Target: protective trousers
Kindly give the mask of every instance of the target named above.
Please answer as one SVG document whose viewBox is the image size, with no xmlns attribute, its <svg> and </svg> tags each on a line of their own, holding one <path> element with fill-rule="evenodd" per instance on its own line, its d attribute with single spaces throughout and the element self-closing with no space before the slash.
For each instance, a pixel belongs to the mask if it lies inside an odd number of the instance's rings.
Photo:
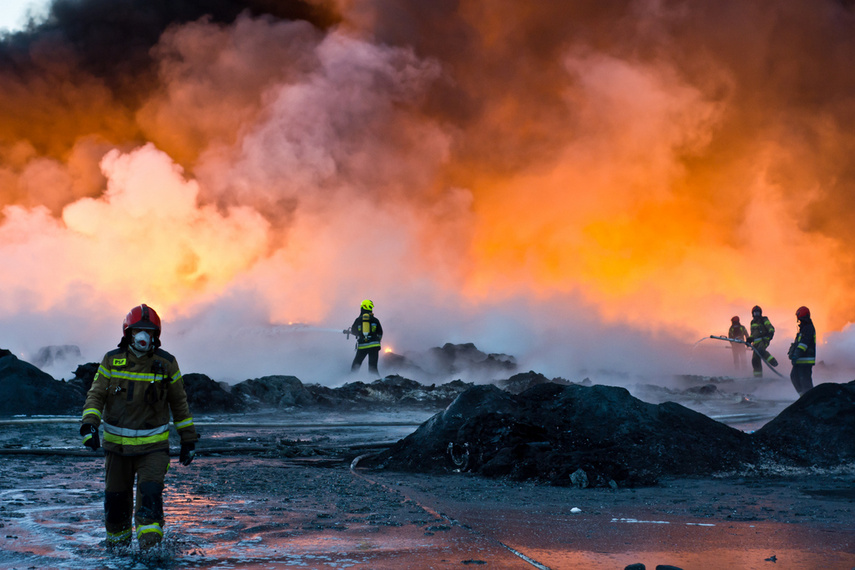
<svg viewBox="0 0 855 570">
<path fill-rule="evenodd" d="M 752 359 L 751 361 L 753 369 L 753 375 L 756 377 L 762 377 L 763 373 L 762 368 L 762 360 L 765 360 L 773 365 L 778 364 L 776 360 L 766 349 L 769 345 L 769 341 L 763 340 L 753 345 L 755 350 L 752 351 Z"/>
<path fill-rule="evenodd" d="M 740 370 L 744 367 L 746 349 L 744 344 L 738 343 L 731 343 L 731 347 L 733 358 L 734 366 L 736 370 Z"/>
<path fill-rule="evenodd" d="M 132 515 L 134 511 L 134 484 L 136 478 L 136 509 L 134 517 L 136 524 L 136 536 L 141 549 L 156 545 L 162 540 L 164 523 L 163 506 L 163 492 L 165 475 L 169 467 L 169 459 L 168 452 L 164 450 L 137 456 L 123 456 L 113 453 L 106 453 L 105 518 L 108 547 L 130 545 L 132 536 Z"/>
<path fill-rule="evenodd" d="M 813 365 L 809 364 L 793 364 L 790 377 L 794 387 L 799 395 L 800 396 L 809 390 L 813 387 L 812 380 L 812 369 Z"/>
<path fill-rule="evenodd" d="M 358 370 L 367 355 L 369 360 L 368 367 L 370 372 L 379 375 L 378 366 L 380 347 L 371 347 L 373 348 L 361 349 L 357 349 L 356 354 L 352 363 L 351 371 L 354 372 Z"/>
</svg>

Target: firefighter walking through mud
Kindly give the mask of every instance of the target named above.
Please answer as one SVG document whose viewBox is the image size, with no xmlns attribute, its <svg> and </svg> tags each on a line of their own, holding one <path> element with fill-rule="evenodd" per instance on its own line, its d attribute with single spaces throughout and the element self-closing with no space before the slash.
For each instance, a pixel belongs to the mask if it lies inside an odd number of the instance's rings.
<svg viewBox="0 0 855 570">
<path fill-rule="evenodd" d="M 800 396 L 812 388 L 812 370 L 816 360 L 816 331 L 811 319 L 809 309 L 803 305 L 797 309 L 796 314 L 798 325 L 798 331 L 789 351 L 789 357 L 792 364 L 792 368 L 790 377 L 794 387 Z"/>
<path fill-rule="evenodd" d="M 773 367 L 778 365 L 778 361 L 767 351 L 767 349 L 774 335 L 775 330 L 768 318 L 762 314 L 762 308 L 756 305 L 752 309 L 752 320 L 750 326 L 750 335 L 748 339 L 748 344 L 753 348 L 752 363 L 754 377 L 762 377 L 762 360 L 766 360 Z"/>
<path fill-rule="evenodd" d="M 161 321 L 156 311 L 143 304 L 132 309 L 125 318 L 122 326 L 123 336 L 117 348 L 107 353 L 100 364 L 85 402 L 80 430 L 84 445 L 96 451 L 100 446 L 98 428 L 103 425 L 106 462 L 104 509 L 108 548 L 131 545 L 134 521 L 137 540 L 140 548 L 149 548 L 162 542 L 164 524 L 163 499 L 164 477 L 169 468 L 169 431 L 170 413 L 181 440 L 180 463 L 186 466 L 192 462 L 197 436 L 189 408 L 181 374 L 175 357 L 160 348 Z M 134 486 L 136 480 L 136 509 L 134 509 Z"/>
<path fill-rule="evenodd" d="M 374 305 L 373 301 L 367 299 L 362 301 L 360 309 L 360 314 L 354 321 L 350 329 L 343 330 L 345 334 L 352 334 L 356 337 L 357 345 L 356 352 L 351 367 L 351 372 L 357 372 L 367 355 L 369 372 L 379 376 L 378 365 L 383 330 L 379 320 L 373 314 Z"/>
</svg>

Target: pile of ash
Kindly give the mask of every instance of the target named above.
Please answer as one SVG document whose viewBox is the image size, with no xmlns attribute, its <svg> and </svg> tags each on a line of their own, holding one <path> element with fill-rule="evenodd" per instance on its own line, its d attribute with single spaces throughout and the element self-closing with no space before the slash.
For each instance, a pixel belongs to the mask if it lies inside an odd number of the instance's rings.
<svg viewBox="0 0 855 570">
<path fill-rule="evenodd" d="M 637 399 L 622 387 L 538 384 L 516 396 L 491 385 L 475 386 L 463 393 L 448 408 L 429 419 L 413 433 L 385 451 L 362 460 L 359 467 L 429 473 L 469 472 L 490 477 L 507 477 L 517 480 L 536 480 L 562 486 L 625 487 L 652 485 L 667 476 L 706 476 L 745 469 L 759 465 L 831 467 L 855 462 L 855 382 L 844 384 L 823 384 L 811 390 L 756 433 L 750 434 L 734 429 L 675 403 L 650 404 Z"/>
</svg>

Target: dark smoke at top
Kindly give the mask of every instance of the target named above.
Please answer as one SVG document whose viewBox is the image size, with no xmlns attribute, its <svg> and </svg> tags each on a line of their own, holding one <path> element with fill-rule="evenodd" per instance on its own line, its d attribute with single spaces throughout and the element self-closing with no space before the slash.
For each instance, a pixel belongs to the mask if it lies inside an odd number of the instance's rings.
<svg viewBox="0 0 855 570">
<path fill-rule="evenodd" d="M 66 153 L 77 137 L 89 131 L 104 135 L 114 144 L 140 139 L 140 134 L 133 122 L 133 112 L 158 87 L 157 64 L 151 50 L 168 28 L 203 19 L 225 26 L 231 24 L 242 14 L 273 19 L 306 21 L 322 30 L 334 25 L 339 17 L 323 2 L 307 2 L 294 0 L 52 0 L 46 22 L 31 22 L 27 30 L 8 34 L 0 38 L 0 76 L 4 84 L 0 89 L 5 104 L 16 108 L 16 122 L 0 130 L 0 143 L 24 139 L 33 143 L 37 150 L 56 156 Z M 72 117 L 58 120 L 51 112 L 54 103 L 65 108 Z M 101 100 L 92 102 L 89 87 L 101 87 Z M 105 105 L 103 113 L 91 112 L 99 105 Z M 37 97 L 48 97 L 48 101 L 39 101 Z"/>
</svg>

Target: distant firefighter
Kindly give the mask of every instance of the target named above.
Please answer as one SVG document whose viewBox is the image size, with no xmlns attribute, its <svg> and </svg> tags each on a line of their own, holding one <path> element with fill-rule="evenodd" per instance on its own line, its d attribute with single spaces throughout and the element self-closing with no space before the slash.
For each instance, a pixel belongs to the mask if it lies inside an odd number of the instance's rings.
<svg viewBox="0 0 855 570">
<path fill-rule="evenodd" d="M 731 326 L 726 337 L 746 342 L 748 337 L 748 330 L 741 324 L 738 315 L 731 318 Z M 731 346 L 734 364 L 736 370 L 741 370 L 744 365 L 746 345 L 741 343 L 731 342 Z"/>
<path fill-rule="evenodd" d="M 193 459 L 197 435 L 189 409 L 181 373 L 175 357 L 160 348 L 161 320 L 153 309 L 144 304 L 133 308 L 124 319 L 122 327 L 123 335 L 118 347 L 105 355 L 98 369 L 85 401 L 80 431 L 84 445 L 96 451 L 100 446 L 98 428 L 103 426 L 106 470 L 104 508 L 108 548 L 131 545 L 135 520 L 137 541 L 142 549 L 159 544 L 163 537 L 164 516 L 163 499 L 164 478 L 169 468 L 169 430 L 170 416 L 181 439 L 180 464 L 187 466 Z M 136 509 L 134 503 L 134 487 L 136 483 Z"/>
<path fill-rule="evenodd" d="M 752 359 L 753 375 L 756 377 L 762 377 L 762 359 L 766 360 L 771 366 L 777 366 L 778 362 L 767 350 L 768 347 L 774 335 L 775 330 L 768 318 L 762 315 L 762 308 L 755 305 L 752 309 L 752 320 L 750 326 L 750 335 L 747 340 L 754 349 Z"/>
<path fill-rule="evenodd" d="M 812 368 L 815 364 L 816 354 L 816 331 L 811 319 L 809 309 L 803 305 L 797 309 L 796 314 L 799 328 L 794 341 L 791 345 L 789 355 L 792 365 L 790 378 L 797 392 L 800 396 L 812 388 Z"/>
<path fill-rule="evenodd" d="M 351 371 L 354 372 L 358 370 L 367 355 L 369 361 L 368 366 L 370 372 L 379 376 L 378 367 L 379 354 L 381 346 L 380 342 L 383 335 L 383 330 L 380 322 L 373 314 L 374 305 L 373 301 L 366 299 L 361 302 L 360 314 L 356 319 L 349 330 L 345 329 L 345 333 L 353 334 L 356 338 L 357 343 L 356 354 L 352 362 Z"/>
</svg>

